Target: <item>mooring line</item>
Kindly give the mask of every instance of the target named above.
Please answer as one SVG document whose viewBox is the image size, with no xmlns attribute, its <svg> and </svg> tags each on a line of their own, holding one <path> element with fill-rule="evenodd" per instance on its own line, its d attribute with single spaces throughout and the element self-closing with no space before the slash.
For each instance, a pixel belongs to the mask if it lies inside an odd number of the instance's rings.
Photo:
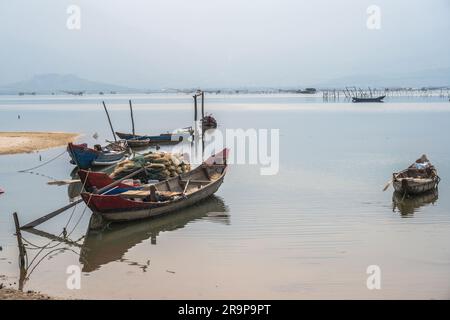
<svg viewBox="0 0 450 320">
<path fill-rule="evenodd" d="M 66 153 L 66 150 L 64 150 L 64 151 L 53 158 L 47 161 L 42 164 L 39 165 L 32 168 L 27 169 L 18 171 L 19 172 L 27 172 L 41 167 L 48 164 L 62 156 L 62 155 Z"/>
</svg>

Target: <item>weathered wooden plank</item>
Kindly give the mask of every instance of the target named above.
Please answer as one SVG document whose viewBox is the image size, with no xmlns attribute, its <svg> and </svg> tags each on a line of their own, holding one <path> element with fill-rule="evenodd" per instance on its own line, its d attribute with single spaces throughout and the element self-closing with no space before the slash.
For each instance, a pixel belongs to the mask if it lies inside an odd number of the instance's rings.
<svg viewBox="0 0 450 320">
<path fill-rule="evenodd" d="M 71 208 L 84 200 L 80 199 L 76 201 L 67 205 L 48 214 L 29 223 L 21 227 L 21 229 L 24 229 L 33 228 L 60 214 L 65 211 Z M 96 194 L 100 194 L 120 184 L 123 180 L 131 178 L 140 173 L 145 169 L 143 168 L 140 169 L 114 182 L 109 185 L 97 190 Z"/>
<path fill-rule="evenodd" d="M 76 201 L 67 205 L 48 214 L 29 223 L 21 227 L 21 229 L 26 229 L 35 227 L 54 217 L 71 208 L 84 200 L 80 199 Z"/>
</svg>

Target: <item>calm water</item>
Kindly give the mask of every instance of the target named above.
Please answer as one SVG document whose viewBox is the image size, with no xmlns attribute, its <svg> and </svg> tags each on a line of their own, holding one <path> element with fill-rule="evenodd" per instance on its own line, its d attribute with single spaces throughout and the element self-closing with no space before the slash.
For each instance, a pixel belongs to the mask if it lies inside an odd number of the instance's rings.
<svg viewBox="0 0 450 320">
<path fill-rule="evenodd" d="M 80 205 L 38 227 L 48 233 L 58 235 L 70 218 L 67 230 L 78 245 L 70 245 L 53 242 L 32 263 L 40 262 L 24 282 L 19 281 L 18 253 L 11 212 L 17 211 L 23 224 L 67 204 L 73 191 L 66 186 L 47 186 L 49 178 L 68 179 L 72 168 L 66 154 L 31 174 L 16 171 L 41 164 L 38 154 L 0 156 L 0 187 L 6 190 L 0 199 L 0 282 L 52 294 L 61 297 L 94 298 L 422 298 L 450 299 L 450 148 L 450 104 L 444 100 L 419 98 L 376 104 L 327 103 L 275 96 L 225 97 L 208 99 L 207 109 L 219 120 L 220 128 L 280 128 L 280 170 L 276 176 L 260 176 L 258 165 L 232 165 L 222 186 L 215 196 L 182 212 L 159 219 L 111 226 L 103 231 L 87 231 L 91 212 Z M 100 136 L 99 141 L 112 138 L 98 98 L 75 98 L 63 101 L 50 97 L 18 98 L 0 98 L 0 131 L 34 130 L 79 132 L 85 135 L 79 141 L 95 142 L 92 136 L 96 131 Z M 192 103 L 188 97 L 134 98 L 137 132 L 156 133 L 190 125 L 192 120 Z M 393 199 L 392 190 L 381 191 L 393 172 L 404 168 L 423 153 L 428 154 L 442 178 L 438 194 L 412 200 Z M 116 131 L 130 131 L 130 123 L 126 96 L 105 96 L 111 115 Z M 79 265 L 82 270 L 81 290 L 69 290 L 66 286 L 68 265 Z M 381 290 L 368 290 L 366 286 L 368 265 L 378 265 L 381 269 Z M 24 239 L 37 246 L 49 244 L 48 238 L 24 232 Z M 40 152 L 44 162 L 61 153 L 64 147 Z M 29 244 L 29 263 L 39 251 Z"/>
</svg>

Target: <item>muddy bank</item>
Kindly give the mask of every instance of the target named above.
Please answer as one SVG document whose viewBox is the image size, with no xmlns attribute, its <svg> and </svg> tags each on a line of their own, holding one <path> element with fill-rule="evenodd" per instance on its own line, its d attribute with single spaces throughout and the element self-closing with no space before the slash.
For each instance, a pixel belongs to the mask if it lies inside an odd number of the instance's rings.
<svg viewBox="0 0 450 320">
<path fill-rule="evenodd" d="M 32 291 L 28 291 L 24 292 L 18 290 L 7 288 L 0 288 L 0 300 L 52 300 L 56 299 L 47 295 Z"/>
<path fill-rule="evenodd" d="M 50 132 L 0 132 L 0 155 L 23 153 L 27 153 L 50 148 L 66 145 L 67 143 L 75 141 L 79 135 L 74 133 Z"/>
</svg>

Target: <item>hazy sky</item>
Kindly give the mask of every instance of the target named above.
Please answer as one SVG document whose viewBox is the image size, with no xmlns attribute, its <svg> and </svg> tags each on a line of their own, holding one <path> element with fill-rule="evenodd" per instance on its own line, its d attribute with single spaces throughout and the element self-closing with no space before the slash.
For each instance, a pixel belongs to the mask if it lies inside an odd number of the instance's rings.
<svg viewBox="0 0 450 320">
<path fill-rule="evenodd" d="M 70 0 L 10 0 L 0 0 L 0 84 L 23 80 L 41 73 L 70 73 L 89 79 L 140 88 L 207 86 L 285 86 L 319 82 L 347 75 L 393 73 L 450 67 L 450 1 L 446 0 L 309 0 Z M 70 30 L 65 26 L 69 15 L 66 10 L 73 3 L 81 8 L 81 30 Z M 381 30 L 367 29 L 367 7 L 377 4 L 381 10 Z"/>
</svg>

